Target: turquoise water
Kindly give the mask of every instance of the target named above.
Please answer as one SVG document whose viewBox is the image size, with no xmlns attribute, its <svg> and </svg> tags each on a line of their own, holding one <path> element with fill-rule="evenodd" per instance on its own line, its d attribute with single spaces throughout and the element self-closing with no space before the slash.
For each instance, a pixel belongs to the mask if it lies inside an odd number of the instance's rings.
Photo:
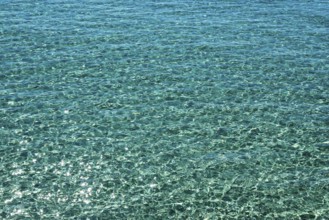
<svg viewBox="0 0 329 220">
<path fill-rule="evenodd" d="M 329 219 L 329 2 L 320 0 L 254 1 L 173 0 L 161 1 L 150 0 L 136 1 L 19 0 L 1 0 L 0 5 L 0 219 Z"/>
</svg>

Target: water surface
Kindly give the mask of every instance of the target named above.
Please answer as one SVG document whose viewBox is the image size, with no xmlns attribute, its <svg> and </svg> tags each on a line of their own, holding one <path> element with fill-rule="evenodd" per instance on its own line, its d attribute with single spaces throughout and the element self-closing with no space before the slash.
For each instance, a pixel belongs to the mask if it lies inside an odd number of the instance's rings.
<svg viewBox="0 0 329 220">
<path fill-rule="evenodd" d="M 329 3 L 321 0 L 303 1 L 292 0 L 284 1 L 193 1 L 189 0 L 177 1 L 104 1 L 53 0 L 49 1 L 3 0 L 0 4 L 0 218 L 7 219 L 244 219 L 329 219 L 329 168 Z"/>
</svg>

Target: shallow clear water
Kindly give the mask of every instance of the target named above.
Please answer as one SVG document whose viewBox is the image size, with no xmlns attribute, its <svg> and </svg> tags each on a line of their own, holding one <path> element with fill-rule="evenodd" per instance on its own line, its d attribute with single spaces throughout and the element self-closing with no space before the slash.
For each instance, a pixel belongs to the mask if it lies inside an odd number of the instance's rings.
<svg viewBox="0 0 329 220">
<path fill-rule="evenodd" d="M 0 218 L 12 219 L 233 219 L 329 219 L 329 8 L 328 1 L 238 1 L 176 1 L 135 1 L 19 0 L 2 0 L 0 4 Z"/>
</svg>

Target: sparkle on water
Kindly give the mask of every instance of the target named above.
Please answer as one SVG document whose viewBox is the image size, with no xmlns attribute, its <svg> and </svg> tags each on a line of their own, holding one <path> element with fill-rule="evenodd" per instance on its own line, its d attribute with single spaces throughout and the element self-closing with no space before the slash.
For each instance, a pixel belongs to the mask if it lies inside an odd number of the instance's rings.
<svg viewBox="0 0 329 220">
<path fill-rule="evenodd" d="M 321 0 L 254 1 L 172 0 L 164 1 L 146 0 L 142 1 L 122 0 L 113 1 L 59 0 L 47 1 L 25 0 L 2 0 L 0 6 L 0 219 L 272 219 L 329 219 L 329 3 Z"/>
</svg>

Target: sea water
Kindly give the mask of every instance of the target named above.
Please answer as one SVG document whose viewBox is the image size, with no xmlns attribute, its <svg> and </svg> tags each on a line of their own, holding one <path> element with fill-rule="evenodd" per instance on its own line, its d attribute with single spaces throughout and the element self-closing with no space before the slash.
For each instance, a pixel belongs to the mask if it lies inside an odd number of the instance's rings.
<svg viewBox="0 0 329 220">
<path fill-rule="evenodd" d="M 154 0 L 80 0 L 1 0 L 0 5 L 0 219 L 329 219 L 329 2 L 324 0 L 299 1 L 259 0 L 255 1 L 175 0 L 158 1 Z"/>
</svg>

